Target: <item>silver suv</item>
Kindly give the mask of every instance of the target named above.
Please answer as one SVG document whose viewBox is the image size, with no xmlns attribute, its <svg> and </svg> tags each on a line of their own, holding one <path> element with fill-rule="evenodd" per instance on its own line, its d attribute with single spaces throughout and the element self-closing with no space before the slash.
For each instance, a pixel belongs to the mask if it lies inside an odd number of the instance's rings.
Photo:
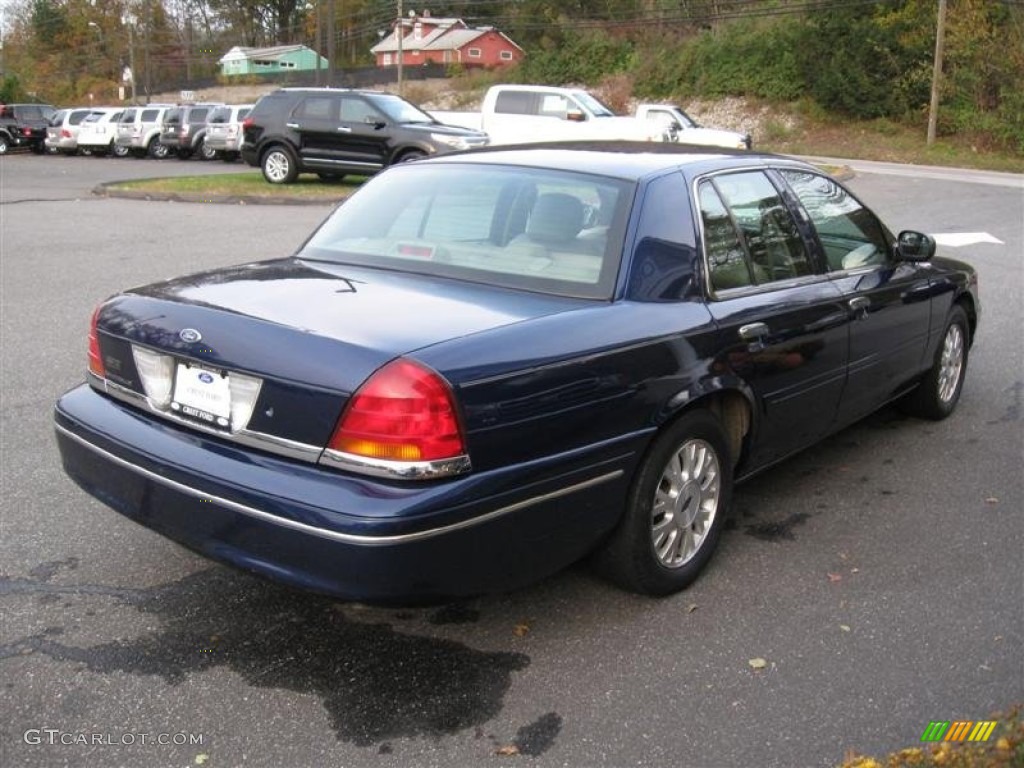
<svg viewBox="0 0 1024 768">
<path fill-rule="evenodd" d="M 164 114 L 175 105 L 157 104 L 125 108 L 117 127 L 117 145 L 129 148 L 130 152 L 138 157 L 150 156 L 159 159 L 166 157 L 169 153 L 168 147 L 159 141 Z"/>
<path fill-rule="evenodd" d="M 78 151 L 77 139 L 80 123 L 94 111 L 90 108 L 61 109 L 51 118 L 44 143 L 47 149 L 52 152 L 70 155 L 75 155 Z"/>
<path fill-rule="evenodd" d="M 181 159 L 187 159 L 196 153 L 204 160 L 214 159 L 214 152 L 206 147 L 205 141 L 208 115 L 215 109 L 222 105 L 218 104 L 184 104 L 168 109 L 164 115 L 160 137 L 160 142 L 165 145 L 170 153 L 176 154 Z"/>
<path fill-rule="evenodd" d="M 238 159 L 242 141 L 242 122 L 252 109 L 252 103 L 242 105 L 224 105 L 213 110 L 207 118 L 205 145 L 219 157 L 226 162 L 231 162 Z"/>
</svg>

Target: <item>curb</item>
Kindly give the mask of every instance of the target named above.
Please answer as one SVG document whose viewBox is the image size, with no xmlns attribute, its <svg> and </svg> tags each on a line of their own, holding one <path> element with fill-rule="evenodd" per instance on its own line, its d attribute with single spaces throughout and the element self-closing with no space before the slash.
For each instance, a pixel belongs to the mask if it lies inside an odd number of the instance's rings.
<svg viewBox="0 0 1024 768">
<path fill-rule="evenodd" d="M 304 206 L 334 206 L 346 199 L 351 192 L 333 199 L 329 198 L 308 199 L 277 195 L 263 196 L 216 195 L 197 193 L 160 193 L 148 191 L 116 189 L 115 185 L 139 180 L 135 179 L 101 183 L 92 189 L 92 194 L 101 197 L 163 202 L 200 203 L 234 205 L 281 205 Z M 849 181 L 857 176 L 850 166 L 844 164 L 828 175 L 840 181 Z"/>
<path fill-rule="evenodd" d="M 327 198 L 310 199 L 282 196 L 263 196 L 225 195 L 194 193 L 162 193 L 149 191 L 117 189 L 113 187 L 126 181 L 103 182 L 92 189 L 92 194 L 100 197 L 162 202 L 200 203 L 238 205 L 282 205 L 305 206 L 334 206 L 346 199 L 348 195 L 342 195 L 335 199 Z"/>
</svg>

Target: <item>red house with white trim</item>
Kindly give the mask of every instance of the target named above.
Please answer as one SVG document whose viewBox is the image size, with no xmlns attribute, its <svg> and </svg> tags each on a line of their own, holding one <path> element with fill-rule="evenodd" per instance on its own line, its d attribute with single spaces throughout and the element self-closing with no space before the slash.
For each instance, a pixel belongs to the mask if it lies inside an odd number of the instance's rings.
<svg viewBox="0 0 1024 768">
<path fill-rule="evenodd" d="M 415 66 L 427 63 L 457 64 L 473 67 L 494 67 L 516 63 L 523 58 L 524 52 L 521 47 L 494 27 L 469 27 L 459 18 L 432 18 L 427 10 L 421 15 L 401 20 L 401 54 L 403 66 Z M 378 67 L 397 66 L 399 53 L 399 25 L 395 24 L 391 33 L 371 49 Z"/>
</svg>

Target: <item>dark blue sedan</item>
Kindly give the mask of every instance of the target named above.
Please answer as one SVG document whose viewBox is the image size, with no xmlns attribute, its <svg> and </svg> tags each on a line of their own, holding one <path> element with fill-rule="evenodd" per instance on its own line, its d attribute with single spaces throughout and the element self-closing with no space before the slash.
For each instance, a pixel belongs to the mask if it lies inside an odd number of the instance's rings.
<svg viewBox="0 0 1024 768">
<path fill-rule="evenodd" d="M 946 418 L 957 405 L 980 312 L 974 269 L 935 255 L 935 241 L 913 230 L 894 236 L 869 209 L 825 172 L 787 157 L 645 145 L 578 146 L 479 151 L 397 166 L 374 178 L 335 211 L 294 256 L 197 274 L 124 292 L 98 305 L 89 334 L 88 382 L 60 398 L 54 416 L 64 469 L 82 488 L 132 519 L 214 559 L 314 591 L 373 602 L 441 598 L 515 588 L 589 555 L 618 584 L 648 594 L 669 594 L 690 584 L 711 557 L 728 513 L 733 485 L 893 401 L 928 419 Z"/>
</svg>

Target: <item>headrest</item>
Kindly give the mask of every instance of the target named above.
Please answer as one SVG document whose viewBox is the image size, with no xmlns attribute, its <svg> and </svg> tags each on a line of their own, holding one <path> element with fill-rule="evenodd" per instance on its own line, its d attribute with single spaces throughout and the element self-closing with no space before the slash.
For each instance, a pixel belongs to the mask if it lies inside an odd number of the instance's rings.
<svg viewBox="0 0 1024 768">
<path fill-rule="evenodd" d="M 584 220 L 584 207 L 579 199 L 571 195 L 559 193 L 547 193 L 539 196 L 534 204 L 526 229 L 526 233 L 530 239 L 539 242 L 564 243 L 574 239 L 582 228 Z"/>
</svg>

